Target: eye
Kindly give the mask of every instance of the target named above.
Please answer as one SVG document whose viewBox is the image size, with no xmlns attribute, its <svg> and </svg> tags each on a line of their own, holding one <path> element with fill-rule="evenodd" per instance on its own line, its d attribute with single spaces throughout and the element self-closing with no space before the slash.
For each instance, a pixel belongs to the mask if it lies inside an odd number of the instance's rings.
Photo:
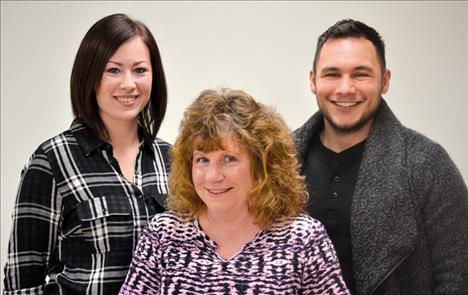
<svg viewBox="0 0 468 295">
<path fill-rule="evenodd" d="M 209 162 L 208 158 L 201 156 L 197 156 L 199 157 L 194 157 L 194 163 L 199 165 L 203 165 L 209 163 Z"/>
<path fill-rule="evenodd" d="M 115 67 L 111 67 L 111 68 L 106 69 L 106 73 L 107 72 L 111 74 L 118 74 L 120 73 L 120 69 Z"/>
<path fill-rule="evenodd" d="M 357 72 L 359 73 L 355 73 L 353 76 L 357 78 L 369 77 L 370 75 L 368 73 L 364 72 Z"/>
<path fill-rule="evenodd" d="M 329 72 L 324 74 L 321 76 L 328 78 L 335 78 L 339 77 L 339 74 L 336 72 Z"/>
<path fill-rule="evenodd" d="M 225 157 L 224 155 L 223 162 L 225 164 L 230 164 L 236 162 L 237 162 L 237 158 L 231 155 L 226 155 Z"/>
<path fill-rule="evenodd" d="M 139 74 L 144 74 L 142 73 L 148 72 L 148 68 L 144 67 L 139 67 L 134 70 L 134 71 Z"/>
</svg>

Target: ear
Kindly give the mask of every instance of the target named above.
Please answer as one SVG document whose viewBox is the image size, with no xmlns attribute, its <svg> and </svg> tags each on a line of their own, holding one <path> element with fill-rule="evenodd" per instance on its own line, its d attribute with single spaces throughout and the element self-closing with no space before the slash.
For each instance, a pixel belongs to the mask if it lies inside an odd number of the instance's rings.
<svg viewBox="0 0 468 295">
<path fill-rule="evenodd" d="M 311 71 L 310 69 L 309 78 L 310 88 L 313 94 L 316 94 L 316 90 L 315 77 L 315 73 L 313 69 Z"/>
<path fill-rule="evenodd" d="M 391 75 L 391 71 L 388 69 L 386 69 L 383 75 L 382 86 L 382 93 L 386 94 L 389 88 Z"/>
</svg>

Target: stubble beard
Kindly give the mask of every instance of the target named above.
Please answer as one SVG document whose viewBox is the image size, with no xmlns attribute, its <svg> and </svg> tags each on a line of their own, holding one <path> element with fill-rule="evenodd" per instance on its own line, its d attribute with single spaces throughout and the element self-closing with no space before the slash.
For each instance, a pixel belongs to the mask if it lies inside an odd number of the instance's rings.
<svg viewBox="0 0 468 295">
<path fill-rule="evenodd" d="M 382 100 L 380 97 L 375 108 L 373 109 L 368 113 L 364 114 L 364 116 L 359 119 L 359 121 L 354 124 L 350 126 L 341 126 L 335 123 L 332 118 L 325 113 L 323 113 L 324 119 L 325 120 L 326 120 L 329 125 L 337 134 L 346 135 L 352 134 L 359 131 L 369 123 L 373 120 L 380 106 Z"/>
</svg>

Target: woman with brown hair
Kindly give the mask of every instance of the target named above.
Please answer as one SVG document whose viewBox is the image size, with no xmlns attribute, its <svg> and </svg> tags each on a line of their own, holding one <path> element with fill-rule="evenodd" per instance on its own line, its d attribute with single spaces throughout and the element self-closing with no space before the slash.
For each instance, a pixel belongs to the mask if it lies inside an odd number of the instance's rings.
<svg viewBox="0 0 468 295">
<path fill-rule="evenodd" d="M 172 151 L 168 204 L 170 212 L 156 215 L 142 235 L 126 279 L 119 294 L 349 294 L 342 278 L 339 264 L 333 247 L 322 225 L 317 221 L 302 213 L 307 197 L 303 177 L 299 176 L 294 144 L 288 129 L 277 113 L 255 100 L 243 91 L 224 89 L 220 91 L 205 90 L 185 112 L 180 128 L 180 132 Z"/>
<path fill-rule="evenodd" d="M 38 147 L 23 171 L 13 215 L 13 223 L 5 272 L 5 294 L 116 294 L 125 278 L 135 246 L 144 227 L 155 214 L 164 211 L 165 196 L 167 192 L 168 156 L 169 144 L 155 137 L 165 114 L 167 99 L 165 77 L 158 48 L 153 36 L 145 25 L 122 14 L 114 14 L 101 19 L 90 28 L 81 43 L 74 62 L 70 85 L 72 106 L 75 119 L 68 130 L 48 140 Z"/>
</svg>

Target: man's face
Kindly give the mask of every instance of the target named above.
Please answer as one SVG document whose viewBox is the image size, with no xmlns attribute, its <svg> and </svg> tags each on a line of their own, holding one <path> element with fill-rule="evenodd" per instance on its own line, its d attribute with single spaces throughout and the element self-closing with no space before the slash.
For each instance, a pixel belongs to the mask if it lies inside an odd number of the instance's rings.
<svg viewBox="0 0 468 295">
<path fill-rule="evenodd" d="M 317 103 L 325 118 L 325 128 L 331 128 L 338 133 L 353 133 L 370 126 L 374 115 L 380 103 L 382 93 L 386 93 L 389 86 L 390 73 L 387 69 L 383 74 L 374 45 L 368 39 L 349 37 L 351 38 L 331 39 L 327 40 L 323 46 L 317 61 L 316 70 L 310 71 L 310 83 L 312 92 L 316 95 Z"/>
</svg>

